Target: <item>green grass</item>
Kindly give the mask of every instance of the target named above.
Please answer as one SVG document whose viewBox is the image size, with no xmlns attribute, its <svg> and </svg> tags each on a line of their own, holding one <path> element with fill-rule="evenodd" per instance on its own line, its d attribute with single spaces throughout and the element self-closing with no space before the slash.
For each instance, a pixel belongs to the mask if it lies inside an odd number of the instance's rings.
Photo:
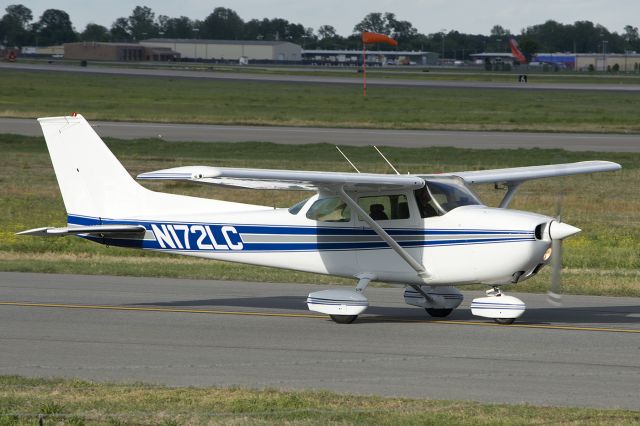
<svg viewBox="0 0 640 426">
<path fill-rule="evenodd" d="M 229 388 L 172 388 L 151 385 L 98 383 L 76 380 L 50 379 L 33 379 L 14 376 L 0 376 L 0 425 L 33 425 L 41 415 L 47 424 L 80 425 L 84 424 L 107 425 L 257 424 L 360 425 L 437 425 L 448 424 L 471 425 L 573 424 L 619 425 L 640 423 L 640 412 L 618 409 L 569 408 L 495 404 L 455 401 L 441 401 L 347 395 L 324 391 L 282 391 L 270 389 L 252 390 L 237 387 Z"/>
<path fill-rule="evenodd" d="M 524 184 L 511 207 L 551 215 L 555 214 L 558 192 L 565 191 L 563 219 L 583 229 L 583 233 L 566 240 L 564 286 L 567 293 L 640 296 L 640 222 L 638 214 L 640 210 L 640 154 L 578 153 L 559 150 L 473 150 L 446 148 L 403 149 L 385 147 L 384 152 L 402 173 L 456 171 L 600 159 L 619 162 L 624 166 L 621 172 L 543 180 Z M 0 188 L 0 270 L 15 271 L 179 277 L 287 282 L 350 283 L 344 280 L 304 273 L 165 255 L 119 248 L 108 248 L 76 238 L 17 237 L 14 232 L 42 226 L 64 226 L 66 217 L 43 138 L 0 135 Z M 158 140 L 107 140 L 109 145 L 131 174 L 182 165 L 197 164 L 225 166 L 347 171 L 349 167 L 330 145 L 303 145 L 294 147 L 267 143 L 175 143 Z M 311 194 L 303 192 L 234 190 L 207 186 L 164 182 L 148 182 L 149 187 L 162 191 L 283 207 L 290 205 Z M 384 173 L 390 170 L 371 148 L 346 147 L 345 151 L 363 171 Z M 548 273 L 544 270 L 540 276 L 518 285 L 514 290 L 541 292 L 547 289 Z M 487 186 L 477 188 L 487 205 L 497 205 L 503 193 Z"/>
<path fill-rule="evenodd" d="M 639 132 L 640 126 L 636 113 L 640 108 L 640 97 L 632 93 L 420 88 L 371 87 L 367 98 L 363 98 L 360 86 L 225 81 L 192 79 L 78 75 L 62 73 L 0 71 L 0 117 L 30 117 L 64 115 L 73 111 L 80 112 L 90 119 L 168 122 L 349 127 L 419 129 L 510 130 L 582 132 Z"/>
</svg>

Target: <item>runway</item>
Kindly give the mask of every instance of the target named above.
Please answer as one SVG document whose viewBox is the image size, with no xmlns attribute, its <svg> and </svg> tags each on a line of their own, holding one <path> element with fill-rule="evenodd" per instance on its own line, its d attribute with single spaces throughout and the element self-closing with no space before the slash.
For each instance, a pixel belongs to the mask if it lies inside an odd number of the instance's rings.
<svg viewBox="0 0 640 426">
<path fill-rule="evenodd" d="M 305 295 L 327 286 L 311 285 L 14 273 L 0 273 L 0 373 L 42 377 L 54 376 L 125 382 L 140 381 L 172 385 L 273 387 L 287 389 L 323 389 L 360 394 L 393 395 L 420 398 L 578 406 L 640 408 L 640 304 L 636 298 L 566 296 L 564 308 L 550 308 L 541 295 L 519 294 L 529 308 L 517 326 L 502 326 L 470 316 L 469 302 L 477 293 L 466 293 L 464 305 L 445 321 L 428 319 L 421 309 L 404 305 L 401 289 L 367 288 L 371 307 L 354 325 L 339 325 L 306 310 Z"/>
<path fill-rule="evenodd" d="M 0 63 L 0 70 L 15 70 L 45 72 L 58 72 L 99 75 L 110 75 L 173 78 L 259 82 L 318 84 L 362 85 L 361 78 L 351 77 L 308 75 L 267 74 L 244 72 L 201 71 L 174 69 L 157 69 L 143 68 L 113 67 L 102 65 L 96 62 L 90 62 L 89 66 L 83 67 L 59 63 L 43 64 L 11 63 Z M 640 85 L 631 84 L 537 83 L 532 82 L 525 84 L 516 82 L 514 74 L 514 83 L 471 81 L 448 81 L 423 79 L 379 78 L 372 77 L 367 79 L 367 86 L 409 87 L 414 88 L 436 88 L 520 90 L 592 91 L 603 92 L 640 92 Z"/>
<path fill-rule="evenodd" d="M 418 148 L 423 147 L 444 146 L 479 149 L 513 149 L 522 148 L 563 149 L 571 151 L 632 152 L 640 152 L 640 135 L 560 133 L 495 132 L 394 130 L 321 128 L 260 126 L 241 126 L 159 123 L 147 123 L 90 121 L 100 136 L 124 139 L 147 138 L 160 138 L 167 141 L 232 142 L 260 141 L 284 144 L 302 144 L 325 143 L 336 145 L 365 146 L 369 145 Z M 0 132 L 32 136 L 42 136 L 40 127 L 35 119 L 0 118 Z"/>
</svg>

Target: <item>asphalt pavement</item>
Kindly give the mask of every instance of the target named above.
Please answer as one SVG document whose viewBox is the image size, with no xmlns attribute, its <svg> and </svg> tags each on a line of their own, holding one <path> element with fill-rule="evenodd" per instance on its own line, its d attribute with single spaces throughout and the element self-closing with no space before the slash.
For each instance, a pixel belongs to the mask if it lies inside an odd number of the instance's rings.
<svg viewBox="0 0 640 426">
<path fill-rule="evenodd" d="M 313 285 L 46 274 L 0 273 L 0 374 L 17 374 L 36 377 L 73 377 L 103 381 L 160 383 L 175 386 L 247 386 L 255 388 L 273 387 L 283 389 L 326 389 L 340 392 L 420 398 L 575 406 L 640 408 L 640 304 L 636 298 L 566 296 L 563 308 L 549 307 L 543 295 L 519 294 L 529 307 L 523 318 L 513 326 L 498 326 L 491 321 L 470 316 L 469 301 L 481 293 L 465 292 L 465 303 L 446 320 L 429 319 L 421 309 L 405 305 L 399 288 L 367 288 L 371 308 L 352 325 L 340 325 L 306 310 L 305 300 L 307 293 L 328 287 Z"/>
<path fill-rule="evenodd" d="M 628 152 L 640 152 L 640 135 L 606 134 L 502 132 L 452 131 L 389 130 L 298 127 L 213 125 L 165 123 L 147 123 L 90 121 L 100 136 L 125 139 L 148 138 L 157 138 L 170 141 L 227 142 L 263 141 L 284 144 L 302 144 L 325 143 L 336 145 L 367 146 L 371 145 L 416 148 L 423 147 L 444 146 L 479 149 L 509 149 L 526 148 L 563 149 L 571 151 Z M 33 136 L 42 136 L 40 127 L 35 119 L 0 118 L 0 133 L 8 133 Z"/>
<path fill-rule="evenodd" d="M 86 67 L 53 61 L 49 64 L 11 63 L 0 63 L 0 70 L 10 70 L 33 71 L 49 73 L 54 72 L 74 73 L 81 74 L 135 76 L 146 77 L 179 78 L 235 81 L 317 84 L 362 85 L 361 78 L 351 77 L 316 75 L 293 75 L 274 73 L 231 72 L 211 70 L 202 71 L 188 70 L 176 68 L 143 68 L 106 66 L 97 62 L 92 62 Z M 604 92 L 640 92 L 640 85 L 634 84 L 562 83 L 518 83 L 514 74 L 514 82 L 498 82 L 451 80 L 414 79 L 368 77 L 367 86 L 414 87 L 412 88 L 437 88 L 517 90 L 589 91 Z"/>
</svg>

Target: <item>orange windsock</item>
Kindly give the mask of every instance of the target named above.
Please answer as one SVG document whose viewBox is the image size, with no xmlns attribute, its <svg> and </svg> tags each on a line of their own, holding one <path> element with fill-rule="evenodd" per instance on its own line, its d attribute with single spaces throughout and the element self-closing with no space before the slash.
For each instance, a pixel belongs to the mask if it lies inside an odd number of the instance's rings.
<svg viewBox="0 0 640 426">
<path fill-rule="evenodd" d="M 386 43 L 395 46 L 399 45 L 397 41 L 383 34 L 368 32 L 363 32 L 361 36 L 362 41 L 364 44 L 377 43 Z"/>
</svg>

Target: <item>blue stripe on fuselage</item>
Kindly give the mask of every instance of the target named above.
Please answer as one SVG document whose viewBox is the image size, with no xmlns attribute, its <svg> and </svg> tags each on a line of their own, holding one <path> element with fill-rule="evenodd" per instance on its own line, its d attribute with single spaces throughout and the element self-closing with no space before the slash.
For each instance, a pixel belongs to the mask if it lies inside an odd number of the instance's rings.
<svg viewBox="0 0 640 426">
<path fill-rule="evenodd" d="M 192 252 L 201 251 L 243 251 L 266 252 L 316 251 L 331 250 L 365 250 L 390 248 L 384 241 L 358 241 L 358 237 L 376 235 L 371 229 L 347 227 L 331 227 L 230 224 L 207 224 L 200 222 L 160 222 L 144 220 L 126 220 L 104 219 L 75 215 L 69 215 L 68 220 L 69 224 L 86 225 L 109 224 L 114 223 L 143 225 L 149 231 L 154 233 L 155 239 L 111 238 L 107 237 L 85 236 L 89 240 L 113 246 Z M 535 241 L 533 231 L 511 230 L 441 230 L 419 229 L 387 229 L 388 234 L 396 236 L 400 245 L 407 248 L 416 247 L 505 243 Z M 277 241 L 277 235 L 324 236 L 353 236 L 353 241 L 319 242 L 310 241 L 300 242 L 291 241 L 283 242 Z M 264 242 L 243 242 L 242 234 L 263 235 L 273 235 L 275 240 Z M 402 241 L 403 236 L 424 237 L 417 239 Z M 440 236 L 439 240 L 428 240 L 427 236 Z M 441 238 L 448 235 L 452 238 Z"/>
</svg>

